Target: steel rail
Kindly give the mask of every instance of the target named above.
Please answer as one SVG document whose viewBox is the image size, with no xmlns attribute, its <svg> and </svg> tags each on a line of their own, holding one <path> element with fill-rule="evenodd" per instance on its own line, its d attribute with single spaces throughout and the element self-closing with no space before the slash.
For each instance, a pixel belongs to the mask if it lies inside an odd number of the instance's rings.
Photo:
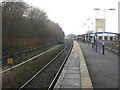
<svg viewBox="0 0 120 90">
<path fill-rule="evenodd" d="M 11 67 L 12 68 L 9 68 L 1 72 L 0 71 L 0 75 L 2 73 L 4 73 L 10 70 L 22 65 L 38 57 L 45 54 L 54 49 L 58 47 L 59 45 L 55 47 L 48 50 L 37 55 L 32 57 L 33 58 L 30 58 L 25 61 L 23 61 L 23 62 Z"/>
<path fill-rule="evenodd" d="M 58 79 L 60 74 L 61 74 L 61 70 L 62 71 L 65 64 L 70 54 L 73 47 L 73 45 L 72 45 L 68 53 L 67 54 L 67 55 L 64 60 L 58 71 L 50 85 L 49 84 L 48 90 L 53 90 L 56 83 Z"/>
<path fill-rule="evenodd" d="M 41 69 L 33 76 L 25 83 L 17 90 L 19 90 L 23 89 L 26 85 L 27 87 L 27 83 L 28 84 L 39 74 L 49 65 L 62 53 L 68 46 L 68 45 L 63 49 L 62 50 L 62 51 L 56 55 L 53 59 L 52 58 L 50 62 L 49 62 Z"/>
<path fill-rule="evenodd" d="M 33 48 L 20 52 L 15 53 L 14 55 L 4 56 L 3 59 L 16 56 L 19 55 L 21 55 L 25 53 L 38 50 L 44 48 L 48 47 L 52 45 L 57 45 L 55 44 L 48 44 L 50 45 L 40 46 L 42 47 Z"/>
</svg>

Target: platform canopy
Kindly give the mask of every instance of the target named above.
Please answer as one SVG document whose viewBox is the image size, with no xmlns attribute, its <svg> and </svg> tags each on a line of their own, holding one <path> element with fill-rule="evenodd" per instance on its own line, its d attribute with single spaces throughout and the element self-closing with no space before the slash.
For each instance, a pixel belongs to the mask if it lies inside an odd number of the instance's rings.
<svg viewBox="0 0 120 90">
<path fill-rule="evenodd" d="M 104 32 L 99 32 L 95 33 L 83 34 L 84 35 L 89 36 L 87 35 L 93 36 L 97 35 L 98 36 L 104 36 L 102 35 L 107 36 L 113 36 L 120 35 L 120 34 L 117 33 L 107 32 L 102 33 Z"/>
</svg>

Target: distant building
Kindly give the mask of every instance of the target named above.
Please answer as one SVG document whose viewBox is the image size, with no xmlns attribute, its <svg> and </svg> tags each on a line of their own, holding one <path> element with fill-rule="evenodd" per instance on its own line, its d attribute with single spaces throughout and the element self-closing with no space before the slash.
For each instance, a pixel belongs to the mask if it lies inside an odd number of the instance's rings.
<svg viewBox="0 0 120 90">
<path fill-rule="evenodd" d="M 66 39 L 70 39 L 74 40 L 75 39 L 75 35 L 73 34 L 69 34 L 64 38 Z"/>
<path fill-rule="evenodd" d="M 105 32 L 104 27 L 105 19 L 96 19 L 96 26 L 95 33 L 98 32 Z"/>
</svg>

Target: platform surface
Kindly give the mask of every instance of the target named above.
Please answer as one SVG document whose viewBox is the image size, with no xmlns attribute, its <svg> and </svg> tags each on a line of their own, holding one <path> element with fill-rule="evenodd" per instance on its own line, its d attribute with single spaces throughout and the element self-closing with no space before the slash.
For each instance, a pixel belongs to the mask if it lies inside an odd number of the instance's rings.
<svg viewBox="0 0 120 90">
<path fill-rule="evenodd" d="M 80 90 L 82 88 L 91 88 L 92 86 L 89 75 L 85 61 L 84 57 L 82 53 L 82 50 L 81 50 L 79 45 L 77 41 L 74 41 L 74 43 L 73 48 L 69 57 L 65 65 L 59 78 L 55 86 L 55 89 L 62 89 L 69 88 L 69 89 L 73 88 L 73 90 L 75 89 L 75 88 Z"/>
<path fill-rule="evenodd" d="M 119 88 L 118 87 L 118 68 L 119 70 L 118 65 L 118 55 L 111 52 L 105 49 L 105 54 L 102 54 L 102 47 L 99 47 L 98 45 L 97 50 L 98 48 L 97 52 L 93 49 L 91 44 L 88 46 L 87 42 L 86 44 L 83 42 L 78 42 L 81 48 L 84 55 L 85 60 L 90 73 L 88 74 L 90 74 L 94 89 L 95 88 L 112 88 L 114 89 L 112 90 L 116 90 L 113 88 Z"/>
<path fill-rule="evenodd" d="M 80 81 L 80 68 L 79 53 L 79 48 L 78 50 L 79 44 L 78 46 L 77 42 L 74 41 L 74 43 L 73 48 L 69 57 L 65 65 L 58 81 L 56 88 L 81 88 Z"/>
</svg>

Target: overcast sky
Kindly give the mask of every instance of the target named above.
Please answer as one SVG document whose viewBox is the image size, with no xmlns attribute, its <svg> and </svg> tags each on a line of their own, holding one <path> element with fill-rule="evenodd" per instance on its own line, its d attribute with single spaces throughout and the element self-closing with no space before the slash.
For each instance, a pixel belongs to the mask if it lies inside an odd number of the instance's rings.
<svg viewBox="0 0 120 90">
<path fill-rule="evenodd" d="M 103 12 L 102 10 L 98 11 L 92 10 L 95 8 L 107 9 L 111 8 L 115 8 L 116 10 L 114 11 L 106 10 L 105 19 L 106 17 L 106 31 L 113 32 L 118 32 L 118 1 L 120 0 L 25 0 L 25 2 L 30 3 L 30 4 L 43 10 L 46 12 L 49 18 L 50 19 L 59 24 L 62 28 L 66 35 L 69 34 L 73 33 L 74 34 L 81 34 L 85 33 L 88 29 L 87 28 L 87 24 L 85 27 L 84 23 L 90 24 L 88 25 L 90 26 L 90 30 L 93 30 L 93 25 L 95 26 L 95 19 L 98 18 L 103 18 Z M 91 23 L 94 22 L 94 24 L 92 25 L 89 23 Z M 90 19 L 92 20 L 87 20 L 85 19 Z"/>
</svg>

